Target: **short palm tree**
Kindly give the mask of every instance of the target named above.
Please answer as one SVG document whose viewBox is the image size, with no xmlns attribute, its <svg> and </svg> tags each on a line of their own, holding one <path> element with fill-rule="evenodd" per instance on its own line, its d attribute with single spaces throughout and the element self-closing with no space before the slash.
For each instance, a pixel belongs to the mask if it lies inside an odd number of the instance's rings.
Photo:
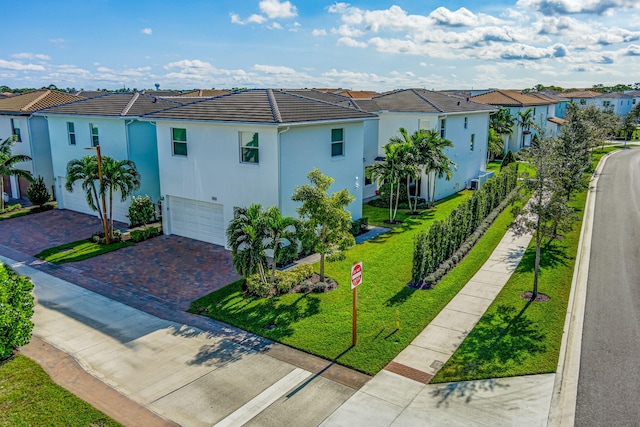
<svg viewBox="0 0 640 427">
<path fill-rule="evenodd" d="M 282 216 L 280 211 L 277 207 L 273 206 L 267 209 L 263 217 L 264 223 L 263 222 L 264 241 L 266 249 L 271 249 L 273 252 L 273 258 L 271 268 L 271 274 L 270 281 L 275 283 L 275 275 L 277 260 L 281 250 L 284 246 L 295 245 L 297 246 L 298 242 L 296 235 L 298 226 L 298 222 L 295 218 Z"/>
<path fill-rule="evenodd" d="M 82 188 L 85 192 L 86 197 L 86 201 L 90 209 L 94 211 L 98 211 L 100 220 L 104 223 L 107 219 L 103 217 L 102 209 L 99 209 L 100 203 L 100 194 L 96 183 L 99 179 L 98 174 L 97 156 L 84 156 L 80 159 L 74 159 L 68 162 L 67 167 L 65 188 L 69 191 L 73 193 L 73 187 L 76 182 L 80 182 Z"/>
<path fill-rule="evenodd" d="M 109 219 L 110 217 L 109 231 L 112 236 L 113 232 L 113 196 L 114 192 L 120 192 L 122 202 L 132 195 L 134 191 L 140 188 L 141 178 L 139 173 L 136 168 L 135 162 L 128 160 L 115 160 L 107 156 L 102 156 L 103 180 L 103 188 L 100 189 L 101 194 L 108 191 L 109 197 Z"/>
<path fill-rule="evenodd" d="M 264 213 L 261 204 L 253 204 L 248 208 L 235 207 L 234 212 L 234 219 L 230 222 L 226 231 L 227 239 L 233 255 L 233 265 L 237 272 L 245 278 L 253 274 L 258 273 L 263 283 L 268 283 L 265 274 L 266 257 L 264 239 L 265 235 L 264 230 Z"/>
<path fill-rule="evenodd" d="M 518 126 L 520 126 L 522 130 L 522 137 L 521 148 L 524 147 L 526 135 L 530 133 L 530 129 L 535 125 L 535 118 L 533 115 L 533 108 L 528 108 L 527 110 L 518 112 L 518 116 L 517 120 Z"/>
<path fill-rule="evenodd" d="M 419 130 L 409 135 L 405 128 L 399 128 L 400 137 L 394 136 L 389 141 L 393 144 L 401 144 L 398 148 L 398 158 L 406 183 L 407 196 L 409 209 L 415 212 L 417 209 L 418 183 L 422 173 L 422 160 L 420 148 L 426 136 L 425 130 Z M 416 208 L 412 207 L 410 187 L 411 179 L 415 182 L 414 196 Z M 396 203 L 399 201 L 396 198 Z"/>
<path fill-rule="evenodd" d="M 404 176 L 403 173 L 404 166 L 402 162 L 402 158 L 403 144 L 393 143 L 391 142 L 383 146 L 385 153 L 385 161 L 374 163 L 370 169 L 370 177 L 378 182 L 378 184 L 384 183 L 388 183 L 390 188 L 389 193 L 389 222 L 394 224 L 397 209 L 400 185 L 400 179 Z"/>
<path fill-rule="evenodd" d="M 445 177 L 448 181 L 452 176 L 452 170 L 456 168 L 456 164 L 447 157 L 444 153 L 444 149 L 455 145 L 449 140 L 442 137 L 438 131 L 429 129 L 426 133 L 426 138 L 422 141 L 421 154 L 421 158 L 425 167 L 425 173 L 427 177 L 427 202 L 432 204 L 435 200 L 435 194 L 437 178 Z"/>
<path fill-rule="evenodd" d="M 16 164 L 32 160 L 30 156 L 18 154 L 12 154 L 12 147 L 17 141 L 17 137 L 13 135 L 0 143 L 0 194 L 4 188 L 4 176 L 14 176 L 26 178 L 33 183 L 33 179 L 30 172 L 15 168 Z M 0 211 L 4 211 L 4 197 L 0 197 Z"/>
</svg>

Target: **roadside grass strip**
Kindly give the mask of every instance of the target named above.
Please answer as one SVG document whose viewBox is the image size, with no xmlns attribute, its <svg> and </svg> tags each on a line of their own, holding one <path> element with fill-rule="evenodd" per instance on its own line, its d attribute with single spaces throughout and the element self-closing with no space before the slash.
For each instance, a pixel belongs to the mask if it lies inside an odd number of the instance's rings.
<svg viewBox="0 0 640 427">
<path fill-rule="evenodd" d="M 0 426 L 92 426 L 115 427 L 121 425 L 87 403 L 53 382 L 49 376 L 39 365 L 23 355 L 18 355 L 0 363 Z"/>
<path fill-rule="evenodd" d="M 433 221 L 444 218 L 461 202 L 471 196 L 471 191 L 463 191 L 440 202 L 435 209 L 426 210 L 421 216 L 412 216 L 400 211 L 397 218 L 403 222 L 387 233 L 350 249 L 345 254 L 345 260 L 326 263 L 326 274 L 339 282 L 338 288 L 332 292 L 320 294 L 289 294 L 263 299 L 245 295 L 242 289 L 243 279 L 193 302 L 189 312 L 201 313 L 257 334 L 372 375 L 381 370 L 424 329 L 479 269 L 489 257 L 504 235 L 508 225 L 513 219 L 510 207 L 503 212 L 463 261 L 431 290 L 416 290 L 406 286 L 411 277 L 414 241 L 417 234 L 429 228 Z M 363 282 L 358 289 L 358 336 L 356 347 L 351 346 L 352 297 L 350 286 L 350 269 L 354 262 L 363 261 Z M 388 218 L 388 209 L 365 206 L 363 216 L 369 217 L 369 224 L 385 226 L 384 220 Z"/>
<path fill-rule="evenodd" d="M 107 245 L 103 245 L 92 242 L 88 240 L 80 240 L 44 250 L 36 255 L 36 257 L 55 264 L 60 264 L 85 260 L 99 255 L 117 250 L 121 248 L 134 245 L 132 242 L 118 242 Z"/>
</svg>

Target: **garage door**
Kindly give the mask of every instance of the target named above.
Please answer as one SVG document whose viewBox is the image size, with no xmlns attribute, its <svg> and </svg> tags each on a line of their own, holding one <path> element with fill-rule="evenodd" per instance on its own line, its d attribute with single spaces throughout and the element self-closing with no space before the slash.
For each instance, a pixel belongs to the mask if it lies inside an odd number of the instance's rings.
<svg viewBox="0 0 640 427">
<path fill-rule="evenodd" d="M 95 216 L 98 216 L 98 212 L 90 209 L 87 203 L 85 191 L 83 190 L 80 182 L 75 182 L 72 193 L 65 189 L 66 181 L 64 177 L 59 177 L 58 181 L 60 184 L 59 191 L 61 196 L 63 208 Z M 113 195 L 113 215 L 115 220 L 129 224 L 129 221 L 127 217 L 130 201 L 126 199 L 124 203 L 120 201 L 120 194 L 119 192 Z M 110 209 L 108 205 L 109 201 L 107 196 L 107 210 Z"/>
<path fill-rule="evenodd" d="M 168 212 L 170 223 L 170 233 L 190 238 L 224 246 L 226 242 L 224 228 L 224 224 L 223 205 L 176 197 L 172 196 L 168 196 L 169 203 L 168 208 Z"/>
</svg>

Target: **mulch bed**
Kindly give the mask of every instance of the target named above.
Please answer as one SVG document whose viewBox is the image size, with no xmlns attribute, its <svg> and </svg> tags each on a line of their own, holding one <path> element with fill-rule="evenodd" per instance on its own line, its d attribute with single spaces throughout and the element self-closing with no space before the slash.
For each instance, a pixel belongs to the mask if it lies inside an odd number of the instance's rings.
<svg viewBox="0 0 640 427">
<path fill-rule="evenodd" d="M 550 301 L 550 297 L 544 294 L 540 293 L 539 292 L 537 296 L 534 301 L 532 298 L 533 292 L 529 291 L 528 291 L 521 294 L 521 298 L 528 301 L 537 302 L 546 302 Z"/>
</svg>

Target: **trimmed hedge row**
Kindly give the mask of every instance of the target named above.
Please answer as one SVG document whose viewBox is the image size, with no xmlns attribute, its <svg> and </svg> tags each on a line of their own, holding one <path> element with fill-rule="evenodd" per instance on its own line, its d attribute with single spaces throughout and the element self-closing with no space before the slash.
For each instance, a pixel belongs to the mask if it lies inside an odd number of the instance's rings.
<svg viewBox="0 0 640 427">
<path fill-rule="evenodd" d="M 415 242 L 412 275 L 412 285 L 421 287 L 434 285 L 444 274 L 433 275 L 441 270 L 449 271 L 459 260 L 451 259 L 455 254 L 457 258 L 461 258 L 457 252 L 469 237 L 480 227 L 483 222 L 511 193 L 517 186 L 517 163 L 505 168 L 502 174 L 488 181 L 466 201 L 453 210 L 445 220 L 437 221 L 425 232 L 418 235 Z M 452 265 L 447 266 L 447 262 Z"/>
</svg>

